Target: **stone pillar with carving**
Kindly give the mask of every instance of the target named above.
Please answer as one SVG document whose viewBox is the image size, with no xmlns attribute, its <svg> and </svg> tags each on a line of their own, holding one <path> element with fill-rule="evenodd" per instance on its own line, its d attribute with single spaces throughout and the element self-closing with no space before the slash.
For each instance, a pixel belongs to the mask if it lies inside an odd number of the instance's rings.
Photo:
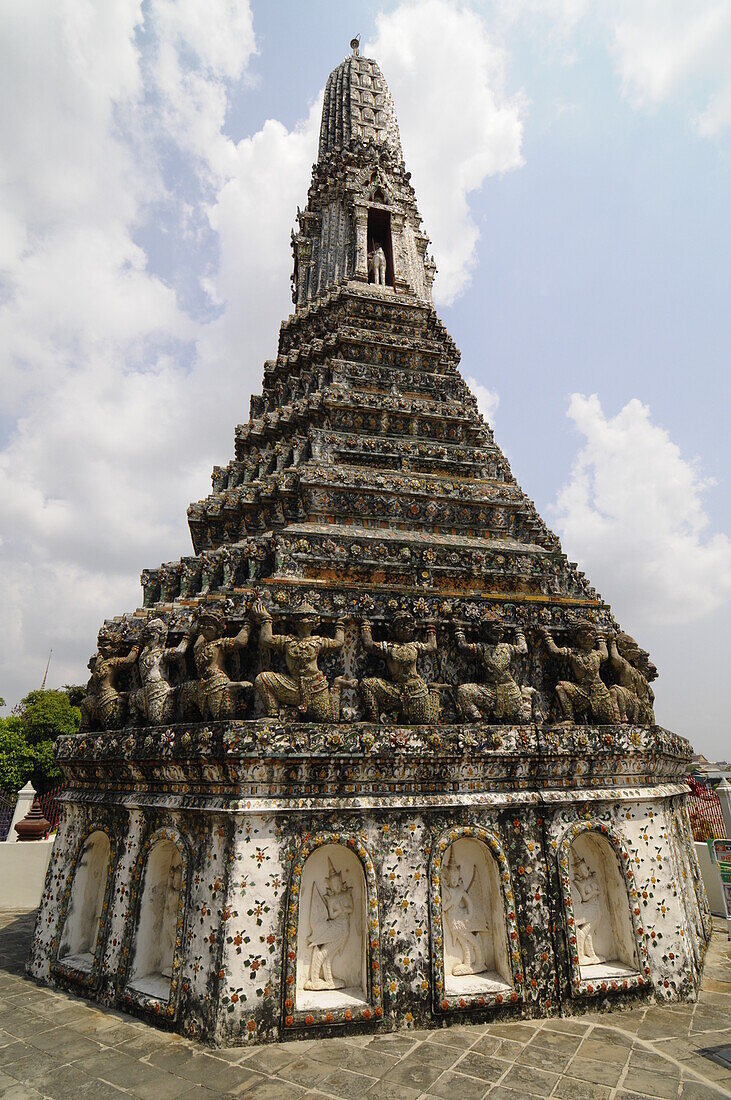
<svg viewBox="0 0 731 1100">
<path fill-rule="evenodd" d="M 368 283 L 367 231 L 368 217 L 368 209 L 365 203 L 357 202 L 354 205 L 354 217 L 356 233 L 356 254 L 355 279 Z"/>
<path fill-rule="evenodd" d="M 391 215 L 391 227 L 394 280 L 394 289 L 399 290 L 409 290 L 408 272 L 404 271 L 403 255 L 404 249 L 404 244 L 403 240 L 405 223 L 405 215 L 394 211 Z"/>
</svg>

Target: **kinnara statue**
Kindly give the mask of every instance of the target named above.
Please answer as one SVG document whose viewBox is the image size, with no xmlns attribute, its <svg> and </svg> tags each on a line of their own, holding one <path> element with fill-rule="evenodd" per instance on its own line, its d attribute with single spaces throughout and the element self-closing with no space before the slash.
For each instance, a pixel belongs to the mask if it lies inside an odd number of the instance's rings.
<svg viewBox="0 0 731 1100">
<path fill-rule="evenodd" d="M 110 632 L 102 628 L 98 635 L 98 650 L 88 663 L 91 676 L 87 686 L 87 694 L 81 703 L 82 729 L 91 729 L 98 724 L 103 729 L 116 729 L 123 725 L 126 717 L 128 693 L 118 689 L 117 676 L 126 669 L 134 669 L 140 651 L 137 645 L 131 647 L 126 656 L 115 656 L 116 643 Z"/>
<path fill-rule="evenodd" d="M 277 717 L 280 707 L 296 708 L 299 718 L 323 722 L 340 720 L 340 694 L 343 686 L 354 682 L 348 677 L 340 676 L 335 679 L 331 690 L 317 662 L 320 654 L 344 648 L 344 623 L 338 619 L 334 639 L 314 633 L 320 621 L 316 609 L 304 601 L 295 613 L 295 635 L 273 633 L 271 616 L 261 602 L 257 600 L 252 609 L 252 617 L 261 624 L 259 643 L 261 650 L 271 650 L 284 654 L 287 674 L 264 670 L 255 679 L 255 689 L 268 715 Z"/>
<path fill-rule="evenodd" d="M 361 624 L 361 635 L 365 651 L 378 653 L 384 658 L 390 678 L 372 677 L 361 681 L 361 692 L 368 718 L 372 722 L 384 721 L 384 714 L 396 714 L 396 720 L 410 724 L 435 723 L 439 717 L 439 694 L 436 685 L 431 686 L 417 673 L 417 661 L 420 654 L 433 653 L 437 651 L 436 630 L 434 624 L 427 624 L 427 642 L 419 642 L 414 639 L 414 619 L 408 612 L 399 612 L 393 618 L 395 641 L 373 641 L 370 621 L 364 619 Z"/>
<path fill-rule="evenodd" d="M 197 677 L 196 702 L 202 719 L 225 720 L 240 716 L 243 712 L 246 694 L 251 691 L 252 685 L 250 681 L 232 681 L 226 667 L 226 658 L 238 650 L 244 649 L 248 644 L 250 636 L 250 624 L 246 622 L 236 636 L 231 638 L 223 636 L 224 624 L 222 616 L 216 609 L 204 609 L 198 617 L 196 638 L 193 648 L 193 653 Z"/>
<path fill-rule="evenodd" d="M 497 622 L 491 626 L 491 643 L 467 643 L 463 625 L 458 625 L 455 630 L 455 639 L 459 651 L 476 659 L 483 671 L 484 683 L 469 683 L 458 686 L 456 696 L 457 708 L 466 721 L 479 721 L 483 719 L 503 720 L 511 722 L 529 722 L 532 716 L 535 689 L 518 685 L 510 671 L 511 662 L 516 657 L 527 654 L 528 649 L 525 637 L 521 629 L 516 631 L 514 642 L 510 643 L 506 640 L 506 630 L 502 623 Z"/>
<path fill-rule="evenodd" d="M 176 690 L 170 682 L 171 667 L 183 659 L 190 644 L 190 636 L 185 636 L 177 647 L 165 647 L 168 628 L 161 618 L 152 618 L 145 626 L 143 634 L 144 645 L 138 659 L 138 664 L 141 686 L 130 698 L 131 706 L 137 721 L 155 725 L 175 720 Z"/>
<path fill-rule="evenodd" d="M 645 651 L 640 648 L 633 638 L 622 632 L 610 635 L 608 643 L 609 663 L 618 682 L 610 688 L 619 716 L 619 721 L 642 724 L 654 724 L 654 694 L 648 681 L 656 677 L 657 671 Z"/>
<path fill-rule="evenodd" d="M 562 720 L 568 724 L 583 720 L 600 724 L 611 724 L 619 721 L 619 713 L 614 699 L 608 687 L 601 679 L 600 670 L 609 657 L 606 641 L 590 623 L 582 622 L 575 629 L 576 647 L 558 647 L 548 629 L 543 627 L 542 633 L 547 650 L 551 655 L 565 658 L 574 680 L 562 680 L 557 683 L 555 691 L 555 701 Z"/>
</svg>

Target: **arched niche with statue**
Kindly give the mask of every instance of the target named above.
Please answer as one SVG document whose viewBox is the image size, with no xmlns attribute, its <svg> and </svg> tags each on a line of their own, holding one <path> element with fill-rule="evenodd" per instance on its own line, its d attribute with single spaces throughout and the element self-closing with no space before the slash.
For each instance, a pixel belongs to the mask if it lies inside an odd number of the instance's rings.
<svg viewBox="0 0 731 1100">
<path fill-rule="evenodd" d="M 65 910 L 55 966 L 57 971 L 84 984 L 95 984 L 106 924 L 106 904 L 112 868 L 110 839 L 103 829 L 94 829 L 82 839 L 64 903 Z"/>
<path fill-rule="evenodd" d="M 347 1023 L 381 1018 L 382 1012 L 380 977 L 378 913 L 373 864 L 365 850 L 353 837 L 331 840 L 325 835 L 310 841 L 300 853 L 290 886 L 287 920 L 285 1028 L 291 1028 L 303 1023 Z"/>
<path fill-rule="evenodd" d="M 131 907 L 132 930 L 126 993 L 140 1005 L 157 1013 L 162 1010 L 170 1016 L 174 1015 L 178 989 L 178 974 L 181 963 L 182 928 L 184 923 L 188 857 L 185 843 L 174 831 L 164 828 L 148 839 L 140 856 L 137 894 Z"/>
<path fill-rule="evenodd" d="M 640 932 L 635 924 L 632 905 L 622 864 L 622 851 L 605 826 L 592 827 L 589 823 L 571 831 L 561 843 L 560 865 L 573 993 L 592 993 L 644 984 L 650 972 L 641 968 L 640 957 L 647 958 Z"/>
<path fill-rule="evenodd" d="M 431 868 L 431 895 L 433 987 L 436 1007 L 444 1012 L 452 1008 L 483 1007 L 487 1004 L 522 999 L 522 971 L 513 896 L 507 861 L 497 839 L 481 828 L 454 829 L 435 845 Z"/>
</svg>

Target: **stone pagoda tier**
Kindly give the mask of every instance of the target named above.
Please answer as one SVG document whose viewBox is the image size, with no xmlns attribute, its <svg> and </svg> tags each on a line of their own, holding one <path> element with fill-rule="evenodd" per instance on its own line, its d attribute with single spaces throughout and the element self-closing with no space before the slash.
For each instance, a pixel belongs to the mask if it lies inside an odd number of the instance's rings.
<svg viewBox="0 0 731 1100">
<path fill-rule="evenodd" d="M 378 65 L 356 53 L 336 68 L 327 82 L 317 164 L 292 240 L 294 313 L 281 325 L 277 357 L 265 364 L 262 393 L 251 398 L 249 421 L 236 429 L 234 458 L 213 471 L 212 493 L 188 509 L 193 554 L 142 573 L 143 608 L 103 624 L 78 735 L 60 740 L 56 754 L 68 786 L 28 967 L 31 975 L 218 1045 L 338 1032 L 438 1026 L 452 1020 L 532 1017 L 695 997 L 711 925 L 690 831 L 684 777 L 691 753 L 688 742 L 654 724 L 650 658 L 628 637 L 517 484 L 458 369 L 460 354 L 432 307 L 434 267 L 403 158 L 393 102 Z"/>
</svg>

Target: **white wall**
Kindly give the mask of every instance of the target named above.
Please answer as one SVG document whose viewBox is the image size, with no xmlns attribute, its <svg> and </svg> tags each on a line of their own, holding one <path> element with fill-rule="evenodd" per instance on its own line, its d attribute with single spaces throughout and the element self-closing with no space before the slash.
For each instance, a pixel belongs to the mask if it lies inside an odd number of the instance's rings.
<svg viewBox="0 0 731 1100">
<path fill-rule="evenodd" d="M 0 908 L 26 910 L 35 908 L 39 905 L 42 893 L 47 869 L 55 840 L 55 838 L 47 840 L 0 844 Z"/>
</svg>

